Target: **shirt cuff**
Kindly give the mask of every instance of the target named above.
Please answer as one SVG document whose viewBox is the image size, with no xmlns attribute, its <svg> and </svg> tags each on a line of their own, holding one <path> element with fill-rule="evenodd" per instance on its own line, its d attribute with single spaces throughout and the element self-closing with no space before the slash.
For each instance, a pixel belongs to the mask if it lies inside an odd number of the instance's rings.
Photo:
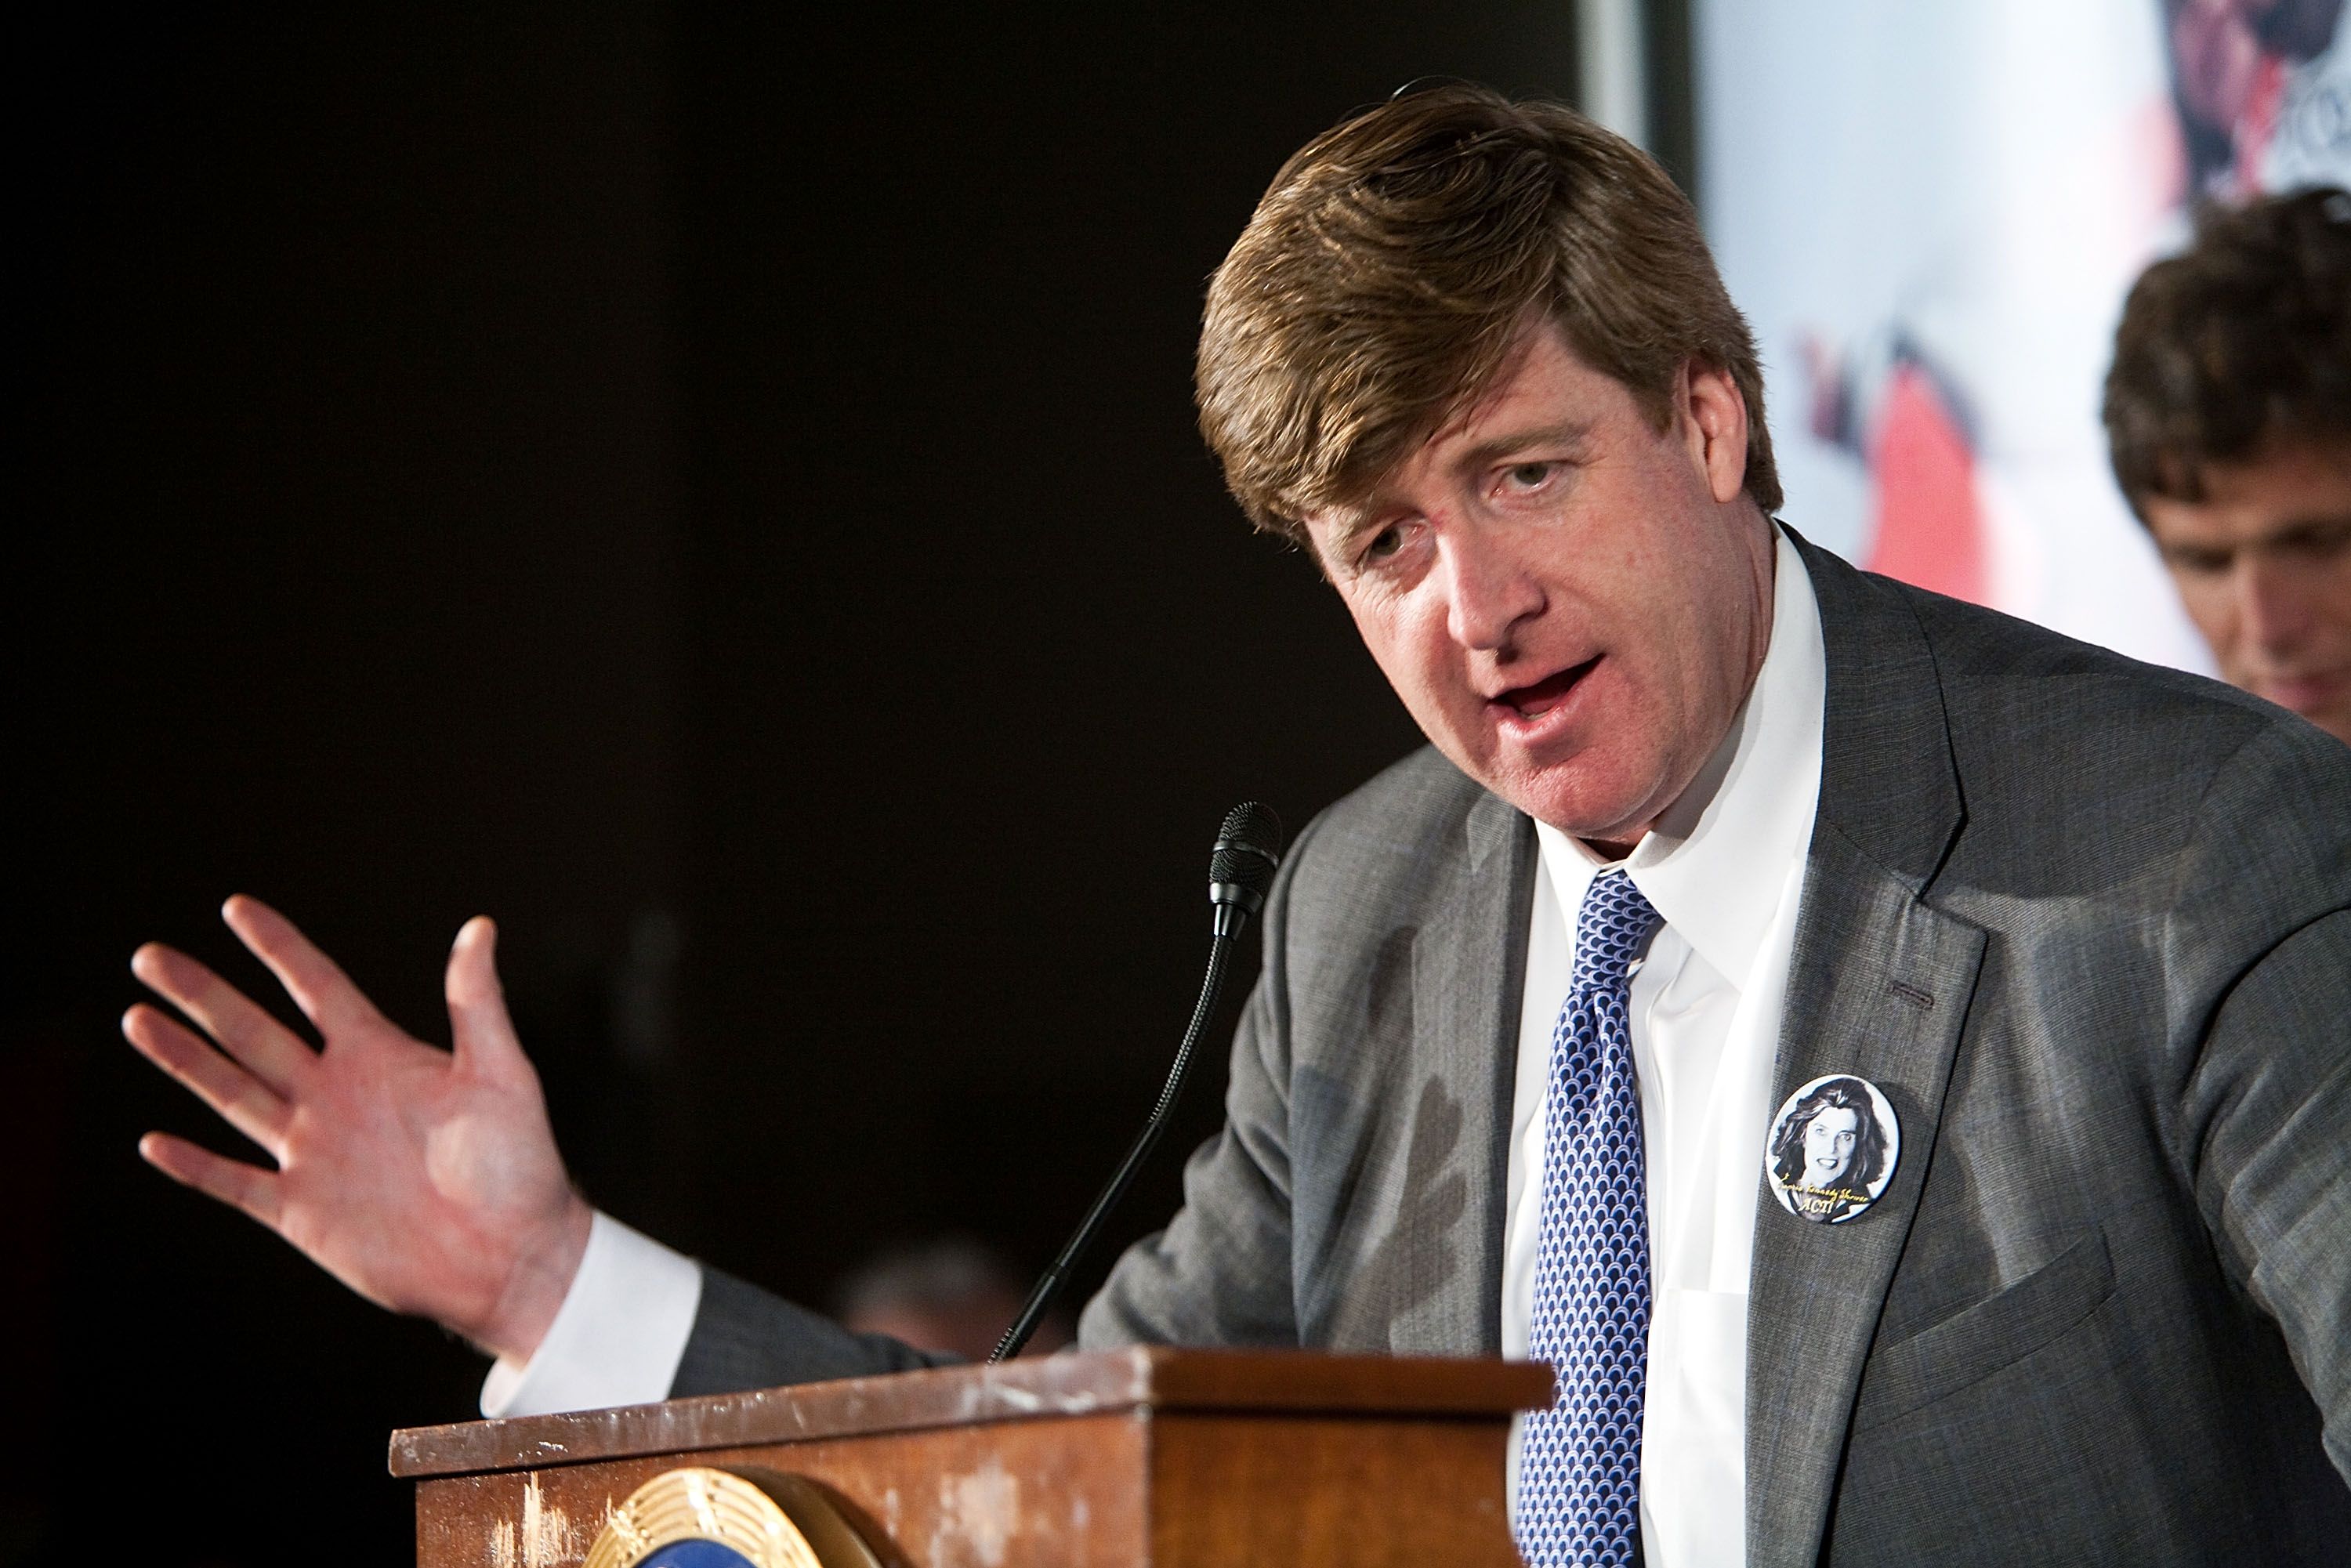
<svg viewBox="0 0 2351 1568">
<path fill-rule="evenodd" d="M 699 1264 L 598 1211 L 578 1270 L 543 1341 L 527 1363 L 517 1364 L 502 1357 L 492 1367 L 481 1390 L 480 1406 L 485 1417 L 516 1416 L 656 1402 L 666 1397 L 693 1329 L 704 1281 Z"/>
</svg>

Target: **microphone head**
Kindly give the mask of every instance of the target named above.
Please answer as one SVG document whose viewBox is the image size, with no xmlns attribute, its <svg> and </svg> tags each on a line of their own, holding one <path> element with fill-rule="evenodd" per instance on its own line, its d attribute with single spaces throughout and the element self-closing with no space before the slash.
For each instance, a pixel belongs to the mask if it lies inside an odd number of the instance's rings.
<svg viewBox="0 0 2351 1568">
<path fill-rule="evenodd" d="M 1234 807 L 1226 816 L 1212 852 L 1210 870 L 1210 899 L 1215 904 L 1239 904 L 1250 915 L 1261 907 L 1280 864 L 1286 837 L 1279 819 L 1270 808 L 1253 800 Z"/>
</svg>

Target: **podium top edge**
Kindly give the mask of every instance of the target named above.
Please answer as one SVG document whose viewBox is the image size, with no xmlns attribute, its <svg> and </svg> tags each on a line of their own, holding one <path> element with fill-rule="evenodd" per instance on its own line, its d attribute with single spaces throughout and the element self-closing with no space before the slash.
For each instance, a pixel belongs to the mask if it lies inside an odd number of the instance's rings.
<svg viewBox="0 0 2351 1568">
<path fill-rule="evenodd" d="M 1552 1379 L 1543 1364 L 1487 1359 L 1346 1356 L 1292 1351 L 1196 1350 L 1138 1347 L 977 1366 L 954 1367 L 673 1400 L 656 1405 L 400 1429 L 391 1437 L 390 1470 L 407 1479 L 528 1469 L 621 1458 L 1137 1410 L 1364 1416 L 1499 1417 L 1550 1403 Z"/>
</svg>

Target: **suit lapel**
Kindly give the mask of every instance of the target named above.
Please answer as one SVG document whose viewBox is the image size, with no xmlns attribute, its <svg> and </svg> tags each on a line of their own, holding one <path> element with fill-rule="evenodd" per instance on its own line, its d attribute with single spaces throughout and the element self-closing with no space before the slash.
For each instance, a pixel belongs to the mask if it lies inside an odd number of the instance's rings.
<svg viewBox="0 0 2351 1568">
<path fill-rule="evenodd" d="M 1435 1235 L 1416 1228 L 1402 1239 L 1408 1304 L 1394 1322 L 1393 1344 L 1399 1353 L 1498 1354 L 1507 1167 L 1529 913 L 1538 854 L 1532 826 L 1524 815 L 1490 794 L 1481 796 L 1467 815 L 1458 873 L 1437 915 L 1417 933 L 1413 947 L 1414 1077 L 1446 1086 L 1459 1098 L 1460 1173 L 1468 1181 L 1459 1235 Z M 1417 1083 L 1399 1086 L 1417 1094 Z"/>
<path fill-rule="evenodd" d="M 1894 1271 L 1905 1246 L 1939 1125 L 1943 1096 L 1984 949 L 1984 932 L 1922 901 L 1965 817 L 1931 651 L 1899 591 L 1799 542 L 1821 605 L 1827 667 L 1823 779 L 1774 1071 L 1773 1109 L 1805 1082 L 1831 1073 L 1858 1074 L 1886 1093 L 1899 1120 L 1900 1156 L 1892 1180 L 1876 1204 L 1844 1224 L 1814 1224 L 1784 1211 L 1760 1180 L 1749 1311 L 1746 1420 L 1749 1562 L 1809 1565 L 1819 1556 L 1862 1371 Z"/>
</svg>

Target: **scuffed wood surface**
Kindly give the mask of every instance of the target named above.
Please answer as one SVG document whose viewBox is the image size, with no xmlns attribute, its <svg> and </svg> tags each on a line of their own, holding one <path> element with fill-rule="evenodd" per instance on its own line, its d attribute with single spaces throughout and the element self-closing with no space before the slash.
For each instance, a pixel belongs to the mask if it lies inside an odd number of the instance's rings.
<svg viewBox="0 0 2351 1568">
<path fill-rule="evenodd" d="M 789 1445 L 724 1448 L 695 1455 L 693 1460 L 757 1477 L 763 1469 L 802 1476 L 825 1485 L 862 1538 L 891 1568 L 1104 1568 L 1146 1562 L 1144 1517 L 1148 1417 L 1128 1412 L 1054 1422 L 937 1428 L 893 1436 L 809 1440 Z M 577 1568 L 613 1511 L 640 1485 L 681 1462 L 677 1456 L 647 1456 L 525 1471 L 507 1470 L 428 1479 L 418 1487 L 417 1521 L 419 1568 Z"/>
<path fill-rule="evenodd" d="M 528 1469 L 639 1456 L 701 1454 L 714 1449 L 1079 1416 L 1138 1409 L 1502 1419 L 1514 1410 L 1542 1406 L 1551 1398 L 1551 1377 L 1540 1364 L 1459 1359 L 1328 1356 L 1305 1353 L 1173 1350 L 1145 1347 L 973 1367 L 949 1368 L 572 1414 L 405 1429 L 392 1434 L 389 1466 L 395 1476 L 416 1478 Z"/>
<path fill-rule="evenodd" d="M 1509 1525 L 1504 1486 L 1508 1428 L 1504 1422 L 1186 1415 L 1163 1416 L 1152 1422 L 1148 1559 L 1154 1568 L 1226 1568 L 1238 1564 L 1281 1564 L 1288 1568 L 1520 1568 Z"/>
<path fill-rule="evenodd" d="M 823 1484 L 862 1538 L 891 1568 L 1516 1568 L 1504 1503 L 1505 1422 L 1446 1417 L 1309 1416 L 1238 1413 L 1164 1414 L 1142 1407 L 1120 1413 L 715 1450 L 694 1458 L 747 1474 L 786 1471 Z M 679 1461 L 671 1455 L 430 1479 L 418 1487 L 419 1568 L 578 1568 L 613 1509 L 637 1487 Z"/>
</svg>

